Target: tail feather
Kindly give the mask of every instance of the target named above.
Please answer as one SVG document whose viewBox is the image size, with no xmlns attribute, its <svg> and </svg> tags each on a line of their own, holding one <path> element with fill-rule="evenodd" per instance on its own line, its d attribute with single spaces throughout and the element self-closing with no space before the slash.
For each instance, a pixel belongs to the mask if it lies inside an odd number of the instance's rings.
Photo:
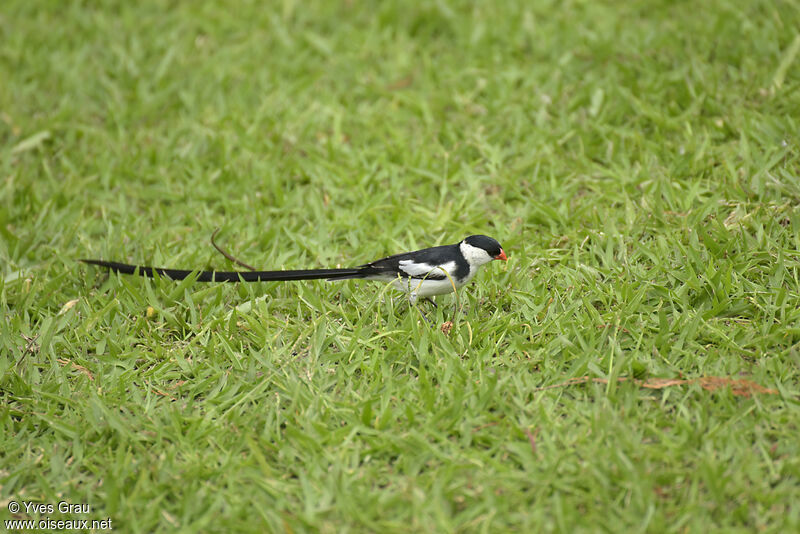
<svg viewBox="0 0 800 534">
<path fill-rule="evenodd" d="M 364 268 L 332 269 L 293 270 L 277 271 L 203 271 L 172 269 L 134 265 L 102 260 L 80 259 L 84 263 L 104 267 L 116 272 L 124 274 L 136 274 L 151 278 L 155 275 L 176 280 L 181 280 L 196 274 L 198 282 L 238 282 L 285 281 L 322 279 L 333 280 L 339 280 L 351 278 L 360 278 L 365 275 Z"/>
</svg>

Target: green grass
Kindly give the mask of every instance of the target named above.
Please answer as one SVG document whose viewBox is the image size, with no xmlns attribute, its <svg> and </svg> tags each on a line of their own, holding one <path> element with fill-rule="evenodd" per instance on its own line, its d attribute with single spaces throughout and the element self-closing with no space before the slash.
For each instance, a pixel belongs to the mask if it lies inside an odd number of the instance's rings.
<svg viewBox="0 0 800 534">
<path fill-rule="evenodd" d="M 800 33 L 800 8 L 790 1 L 628 2 L 236 2 L 70 2 L 10 0 L 0 18 L 0 519 L 44 517 L 7 511 L 10 501 L 89 503 L 93 512 L 78 519 L 112 518 L 117 531 L 429 532 L 434 531 L 790 532 L 800 530 Z M 110 275 L 76 261 L 90 257 L 181 268 L 234 268 L 208 244 L 216 226 L 226 249 L 262 269 L 359 264 L 394 252 L 456 241 L 474 232 L 498 238 L 511 259 L 488 266 L 459 296 L 464 307 L 449 335 L 438 328 L 454 310 L 454 297 L 440 297 L 432 328 L 381 284 L 320 282 L 213 286 Z M 779 392 L 745 397 L 688 384 L 653 391 L 616 378 L 698 378 L 706 375 L 749 380 Z M 536 389 L 584 376 L 611 380 L 544 390 Z"/>
</svg>

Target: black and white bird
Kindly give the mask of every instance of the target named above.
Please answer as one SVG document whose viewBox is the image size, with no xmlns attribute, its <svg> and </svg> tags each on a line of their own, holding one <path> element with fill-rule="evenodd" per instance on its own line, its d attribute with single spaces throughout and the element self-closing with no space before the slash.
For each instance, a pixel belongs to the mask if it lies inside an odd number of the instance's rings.
<svg viewBox="0 0 800 534">
<path fill-rule="evenodd" d="M 452 292 L 470 282 L 480 267 L 494 260 L 507 260 L 507 256 L 497 240 L 483 235 L 472 235 L 455 244 L 433 247 L 394 255 L 352 268 L 268 271 L 196 271 L 148 267 L 101 260 L 82 259 L 82 262 L 104 267 L 123 274 L 137 274 L 152 278 L 154 274 L 180 281 L 195 274 L 198 282 L 229 282 L 288 281 L 322 279 L 334 281 L 352 279 L 376 280 L 391 283 L 395 289 L 407 293 L 412 304 L 419 298 L 427 298 Z"/>
</svg>

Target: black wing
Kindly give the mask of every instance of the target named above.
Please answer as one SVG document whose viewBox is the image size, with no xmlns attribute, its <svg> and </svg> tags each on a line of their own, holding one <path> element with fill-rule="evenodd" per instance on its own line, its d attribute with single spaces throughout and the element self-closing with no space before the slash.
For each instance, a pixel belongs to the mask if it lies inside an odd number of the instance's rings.
<svg viewBox="0 0 800 534">
<path fill-rule="evenodd" d="M 466 275 L 469 270 L 469 266 L 460 253 L 457 245 L 443 245 L 405 253 L 397 254 L 359 266 L 373 276 L 397 277 L 419 279 L 443 280 L 448 277 L 437 267 L 449 264 L 448 274 L 460 278 Z"/>
</svg>

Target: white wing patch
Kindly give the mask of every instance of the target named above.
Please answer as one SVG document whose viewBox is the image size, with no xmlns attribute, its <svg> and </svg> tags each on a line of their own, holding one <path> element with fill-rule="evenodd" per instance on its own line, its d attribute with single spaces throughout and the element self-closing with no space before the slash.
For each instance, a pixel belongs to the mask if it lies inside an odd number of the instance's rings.
<svg viewBox="0 0 800 534">
<path fill-rule="evenodd" d="M 418 263 L 411 260 L 401 260 L 398 264 L 399 268 L 405 273 L 410 276 L 423 276 L 431 272 L 434 267 L 429 264 L 425 263 Z"/>
<path fill-rule="evenodd" d="M 398 264 L 399 269 L 411 277 L 423 277 L 427 275 L 438 277 L 445 276 L 453 277 L 457 267 L 455 262 L 453 261 L 437 266 L 426 263 L 419 263 L 412 260 L 401 260 Z"/>
</svg>

